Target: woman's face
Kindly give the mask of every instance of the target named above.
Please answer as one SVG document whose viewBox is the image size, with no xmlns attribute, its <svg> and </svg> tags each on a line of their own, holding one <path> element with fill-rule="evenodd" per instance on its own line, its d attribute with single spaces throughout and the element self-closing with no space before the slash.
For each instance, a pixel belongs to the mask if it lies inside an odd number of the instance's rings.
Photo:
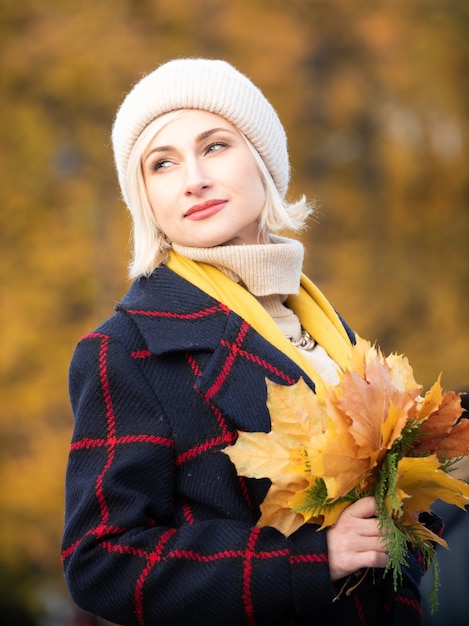
<svg viewBox="0 0 469 626">
<path fill-rule="evenodd" d="M 159 226 L 170 241 L 184 246 L 209 247 L 226 244 L 251 244 L 264 241 L 259 232 L 259 220 L 266 198 L 264 187 L 254 158 L 242 136 L 232 124 L 218 115 L 203 110 L 182 110 L 181 115 L 170 121 L 155 135 L 142 157 L 142 171 L 149 201 Z"/>
</svg>

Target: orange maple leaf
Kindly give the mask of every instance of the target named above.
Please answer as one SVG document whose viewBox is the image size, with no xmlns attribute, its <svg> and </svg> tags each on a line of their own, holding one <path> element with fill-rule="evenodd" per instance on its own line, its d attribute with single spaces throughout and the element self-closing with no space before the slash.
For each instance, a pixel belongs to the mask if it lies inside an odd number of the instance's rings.
<svg viewBox="0 0 469 626">
<path fill-rule="evenodd" d="M 461 394 L 453 391 L 449 391 L 443 394 L 439 379 L 438 379 L 427 394 L 418 415 L 418 419 L 423 419 L 419 429 L 419 436 L 415 448 L 415 454 L 420 455 L 427 453 L 435 453 L 441 462 L 469 454 L 469 420 L 458 420 L 463 411 L 461 403 Z"/>
<path fill-rule="evenodd" d="M 347 372 L 343 375 L 340 387 L 327 390 L 325 400 L 336 437 L 330 437 L 328 445 L 323 454 L 324 477 L 331 499 L 343 496 L 365 479 L 372 480 L 370 474 L 400 435 L 407 421 L 415 415 L 415 399 L 420 390 L 419 386 L 408 389 L 403 383 L 399 389 L 394 384 L 389 365 L 379 352 L 370 349 L 363 351 L 363 339 L 359 348 L 366 361 L 361 363 L 361 376 L 355 371 Z"/>
</svg>

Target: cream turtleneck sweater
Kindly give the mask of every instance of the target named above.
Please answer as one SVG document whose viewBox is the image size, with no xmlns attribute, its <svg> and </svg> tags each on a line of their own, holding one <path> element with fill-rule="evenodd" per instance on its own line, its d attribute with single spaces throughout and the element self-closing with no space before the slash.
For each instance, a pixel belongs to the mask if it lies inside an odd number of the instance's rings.
<svg viewBox="0 0 469 626">
<path fill-rule="evenodd" d="M 299 241 L 283 237 L 271 235 L 269 244 L 241 245 L 230 245 L 207 248 L 181 246 L 173 243 L 173 247 L 176 252 L 192 260 L 207 263 L 215 266 L 233 280 L 244 286 L 259 302 L 271 316 L 285 335 L 293 341 L 299 341 L 302 331 L 300 321 L 293 311 L 284 304 L 289 294 L 298 294 L 302 269 L 304 253 L 303 245 Z M 314 348 L 302 351 L 327 383 L 332 384 L 338 383 L 337 366 L 320 345 L 315 344 Z"/>
</svg>

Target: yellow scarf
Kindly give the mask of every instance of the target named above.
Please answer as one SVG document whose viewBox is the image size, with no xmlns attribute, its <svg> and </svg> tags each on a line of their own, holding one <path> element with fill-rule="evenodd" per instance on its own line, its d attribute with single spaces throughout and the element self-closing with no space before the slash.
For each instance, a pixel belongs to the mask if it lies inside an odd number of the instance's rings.
<svg viewBox="0 0 469 626">
<path fill-rule="evenodd" d="M 285 354 L 304 370 L 315 383 L 317 393 L 322 395 L 324 384 L 321 377 L 304 354 L 287 339 L 273 319 L 255 297 L 240 285 L 229 278 L 220 270 L 209 264 L 194 261 L 171 250 L 166 266 L 218 301 L 223 303 L 245 320 L 262 336 Z M 325 297 L 312 281 L 302 274 L 299 294 L 288 296 L 286 303 L 297 315 L 302 325 L 343 371 L 347 367 L 351 354 L 351 344 L 346 332 L 337 314 Z"/>
</svg>

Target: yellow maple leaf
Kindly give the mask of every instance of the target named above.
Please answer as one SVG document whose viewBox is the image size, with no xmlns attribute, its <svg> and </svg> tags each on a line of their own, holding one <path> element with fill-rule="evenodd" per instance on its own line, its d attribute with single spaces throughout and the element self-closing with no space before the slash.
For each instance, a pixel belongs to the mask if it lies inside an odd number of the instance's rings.
<svg viewBox="0 0 469 626">
<path fill-rule="evenodd" d="M 439 376 L 437 380 L 430 389 L 425 395 L 422 401 L 418 410 L 417 418 L 422 421 L 427 419 L 433 412 L 437 410 L 442 400 L 443 395 L 440 380 L 441 376 Z"/>
<path fill-rule="evenodd" d="M 351 500 L 338 500 L 330 502 L 321 507 L 320 511 L 315 510 L 313 507 L 305 506 L 305 495 L 308 490 L 313 487 L 315 481 L 310 481 L 306 488 L 297 491 L 294 495 L 289 498 L 288 503 L 292 510 L 301 514 L 305 522 L 315 523 L 319 525 L 319 531 L 336 523 L 342 511 L 350 505 Z"/>
<path fill-rule="evenodd" d="M 255 478 L 269 478 L 274 482 L 281 484 L 296 480 L 298 476 L 308 476 L 312 470 L 307 452 L 309 440 L 324 437 L 325 427 L 324 411 L 317 397 L 301 378 L 296 384 L 289 386 L 280 385 L 267 380 L 267 403 L 271 419 L 271 429 L 268 433 L 256 432 L 240 432 L 236 444 L 223 450 L 230 458 L 235 465 L 239 474 Z"/>
<path fill-rule="evenodd" d="M 366 378 L 366 369 L 369 364 L 377 358 L 386 364 L 393 384 L 397 390 L 411 392 L 415 397 L 421 392 L 422 388 L 415 380 L 412 367 L 411 367 L 407 357 L 393 353 L 385 357 L 379 348 L 363 338 L 356 336 L 356 343 L 353 347 L 351 362 L 350 371 L 354 371 L 363 378 Z"/>
<path fill-rule="evenodd" d="M 401 391 L 409 391 L 415 398 L 422 392 L 422 386 L 418 384 L 415 380 L 412 367 L 410 365 L 408 358 L 403 355 L 398 355 L 393 353 L 384 358 L 389 368 L 391 380 L 396 388 Z"/>
<path fill-rule="evenodd" d="M 240 432 L 235 444 L 223 450 L 229 457 L 236 467 L 238 474 L 253 478 L 269 478 L 272 484 L 261 507 L 262 516 L 259 525 L 272 525 L 288 536 L 306 521 L 301 513 L 292 511 L 290 500 L 299 492 L 308 487 L 310 477 L 322 473 L 322 467 L 319 455 L 312 458 L 309 453 L 310 442 L 314 440 L 318 444 L 325 439 L 326 420 L 325 407 L 301 378 L 296 384 L 289 386 L 280 385 L 267 380 L 267 403 L 271 419 L 271 429 L 269 433 L 257 432 Z"/>
<path fill-rule="evenodd" d="M 422 524 L 418 523 L 418 515 L 423 511 L 430 512 L 431 505 L 438 499 L 457 506 L 462 509 L 469 505 L 469 484 L 448 474 L 441 469 L 441 464 L 436 455 L 431 455 L 423 457 L 404 457 L 399 460 L 397 467 L 397 484 L 398 504 L 393 504 L 391 513 L 403 527 L 412 525 L 413 529 L 417 528 L 420 536 L 446 546 L 446 542 L 441 538 L 437 536 Z"/>
<path fill-rule="evenodd" d="M 375 346 L 372 346 L 370 342 L 356 335 L 356 342 L 353 348 L 350 361 L 349 371 L 355 371 L 360 377 L 364 377 L 365 370 L 368 363 L 376 357 L 376 350 Z"/>
<path fill-rule="evenodd" d="M 297 494 L 302 492 L 308 486 L 308 481 L 304 478 L 295 483 L 281 486 L 274 482 L 269 489 L 268 495 L 260 506 L 261 516 L 258 521 L 258 526 L 272 526 L 281 532 L 287 537 L 297 530 L 306 522 L 311 520 L 312 516 L 305 515 L 301 512 L 295 510 L 291 503 Z"/>
</svg>

